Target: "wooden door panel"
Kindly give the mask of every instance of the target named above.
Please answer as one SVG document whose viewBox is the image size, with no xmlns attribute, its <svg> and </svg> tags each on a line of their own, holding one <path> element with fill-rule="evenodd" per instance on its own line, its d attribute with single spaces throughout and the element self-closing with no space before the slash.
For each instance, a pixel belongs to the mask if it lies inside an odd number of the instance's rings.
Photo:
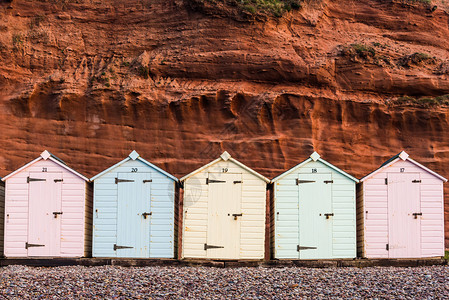
<svg viewBox="0 0 449 300">
<path fill-rule="evenodd" d="M 298 209 L 299 217 L 299 229 L 298 258 L 303 259 L 317 259 L 332 258 L 332 228 L 333 220 L 332 216 L 326 217 L 326 214 L 330 214 L 333 212 L 332 207 L 332 183 L 328 182 L 332 180 L 331 174 L 298 174 L 299 205 Z"/>
</svg>

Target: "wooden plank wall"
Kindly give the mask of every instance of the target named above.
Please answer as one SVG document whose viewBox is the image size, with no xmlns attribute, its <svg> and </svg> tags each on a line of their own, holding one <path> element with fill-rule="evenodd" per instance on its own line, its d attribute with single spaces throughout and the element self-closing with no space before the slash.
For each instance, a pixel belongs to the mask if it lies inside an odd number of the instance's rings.
<svg viewBox="0 0 449 300">
<path fill-rule="evenodd" d="M 365 243 L 364 236 L 364 209 L 363 188 L 363 183 L 359 183 L 358 185 L 357 183 L 356 194 L 357 201 L 356 203 L 357 225 L 357 256 L 359 257 L 363 257 L 365 256 L 364 241 Z"/>
<path fill-rule="evenodd" d="M 93 184 L 91 183 L 87 183 L 86 181 L 86 188 L 85 186 L 86 196 L 85 214 L 84 241 L 84 256 L 87 257 L 92 257 L 92 238 L 93 230 L 92 226 L 93 220 L 92 221 L 93 215 Z"/>
<path fill-rule="evenodd" d="M 5 204 L 5 190 L 4 183 L 2 182 L 0 182 L 0 256 L 3 256 L 4 254 L 4 218 L 5 212 L 4 214 Z"/>
</svg>

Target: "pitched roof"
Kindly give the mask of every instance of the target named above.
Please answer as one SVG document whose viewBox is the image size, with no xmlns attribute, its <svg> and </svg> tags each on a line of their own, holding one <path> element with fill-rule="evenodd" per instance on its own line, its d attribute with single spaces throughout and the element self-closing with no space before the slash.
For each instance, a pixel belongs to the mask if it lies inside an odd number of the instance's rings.
<svg viewBox="0 0 449 300">
<path fill-rule="evenodd" d="M 447 179 L 435 172 L 431 170 L 410 158 L 409 159 L 409 155 L 404 151 L 401 151 L 400 153 L 396 155 L 389 159 L 381 165 L 381 167 L 370 173 L 361 179 L 360 182 L 362 182 L 369 178 L 373 176 L 382 170 L 390 166 L 400 160 L 407 161 L 411 162 L 412 163 L 422 169 L 445 182 L 447 182 Z"/>
<path fill-rule="evenodd" d="M 180 181 L 182 182 L 194 175 L 221 161 L 230 161 L 234 163 L 240 167 L 246 170 L 261 179 L 268 183 L 270 182 L 270 180 L 262 175 L 260 174 L 233 158 L 232 159 L 231 155 L 226 151 L 220 155 L 220 157 L 196 170 L 181 178 Z"/>
<path fill-rule="evenodd" d="M 308 159 L 307 159 L 294 167 L 274 178 L 271 182 L 275 182 L 279 180 L 298 169 L 310 162 L 313 161 L 318 161 L 322 163 L 337 172 L 343 175 L 357 183 L 360 181 L 356 178 L 350 175 L 337 167 L 322 159 L 318 153 L 317 152 L 313 152 Z"/>
<path fill-rule="evenodd" d="M 31 165 L 43 159 L 44 160 L 50 160 L 57 164 L 63 168 L 76 175 L 86 181 L 89 181 L 89 179 L 78 172 L 74 170 L 67 166 L 67 164 L 62 160 L 49 152 L 49 151 L 46 150 L 41 153 L 39 157 L 25 165 L 1 179 L 2 181 L 6 181 L 9 178 L 20 172 Z"/>
<path fill-rule="evenodd" d="M 130 160 L 138 160 L 166 176 L 175 181 L 179 180 L 174 176 L 165 171 L 151 163 L 140 157 L 140 156 L 134 149 L 129 155 L 128 157 L 114 165 L 98 174 L 91 178 L 91 181 L 93 181 L 100 177 L 106 173 Z"/>
</svg>

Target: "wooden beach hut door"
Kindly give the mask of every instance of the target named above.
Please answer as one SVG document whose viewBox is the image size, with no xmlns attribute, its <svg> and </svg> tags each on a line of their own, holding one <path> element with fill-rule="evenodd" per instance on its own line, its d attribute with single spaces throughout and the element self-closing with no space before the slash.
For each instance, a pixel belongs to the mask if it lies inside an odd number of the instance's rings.
<svg viewBox="0 0 449 300">
<path fill-rule="evenodd" d="M 421 213 L 420 198 L 420 173 L 388 173 L 388 213 L 389 235 L 389 242 L 386 246 L 389 254 L 389 258 L 416 258 L 421 257 L 421 218 L 419 214 Z"/>
<path fill-rule="evenodd" d="M 299 223 L 299 242 L 297 246 L 298 254 L 298 259 L 319 259 L 332 258 L 332 226 L 333 222 L 332 197 L 332 174 L 299 174 L 297 179 L 299 194 Z"/>
<path fill-rule="evenodd" d="M 151 173 L 119 173 L 116 181 L 118 188 L 117 242 L 114 246 L 117 257 L 140 258 L 148 258 L 150 251 L 151 197 Z"/>
<path fill-rule="evenodd" d="M 216 173 L 210 173 L 207 180 L 208 188 L 208 212 L 207 243 L 203 246 L 207 253 L 207 258 L 222 259 L 238 259 L 240 256 L 240 226 L 242 215 L 241 211 L 242 191 L 242 174 Z"/>
<path fill-rule="evenodd" d="M 58 173 L 36 172 L 30 172 L 27 181 L 29 188 L 28 232 L 28 240 L 25 246 L 29 256 L 45 257 L 46 256 L 56 256 L 60 254 L 61 234 L 62 202 L 62 194 L 63 174 L 59 172 Z"/>
</svg>

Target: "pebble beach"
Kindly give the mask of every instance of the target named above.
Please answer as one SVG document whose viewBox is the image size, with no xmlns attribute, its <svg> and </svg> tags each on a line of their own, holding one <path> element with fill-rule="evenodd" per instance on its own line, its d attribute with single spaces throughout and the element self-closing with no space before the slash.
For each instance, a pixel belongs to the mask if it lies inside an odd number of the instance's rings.
<svg viewBox="0 0 449 300">
<path fill-rule="evenodd" d="M 42 267 L 8 266 L 0 269 L 0 299 L 179 299 L 298 299 L 303 298 L 338 299 L 342 298 L 361 299 L 369 298 L 376 299 L 442 299 L 449 298 L 449 266 L 439 266 L 408 268 L 386 267 L 362 268 L 328 268 L 322 269 L 287 267 L 283 268 L 222 268 L 200 267 L 123 267 L 113 266 L 91 267 L 78 266 L 60 267 Z"/>
</svg>

